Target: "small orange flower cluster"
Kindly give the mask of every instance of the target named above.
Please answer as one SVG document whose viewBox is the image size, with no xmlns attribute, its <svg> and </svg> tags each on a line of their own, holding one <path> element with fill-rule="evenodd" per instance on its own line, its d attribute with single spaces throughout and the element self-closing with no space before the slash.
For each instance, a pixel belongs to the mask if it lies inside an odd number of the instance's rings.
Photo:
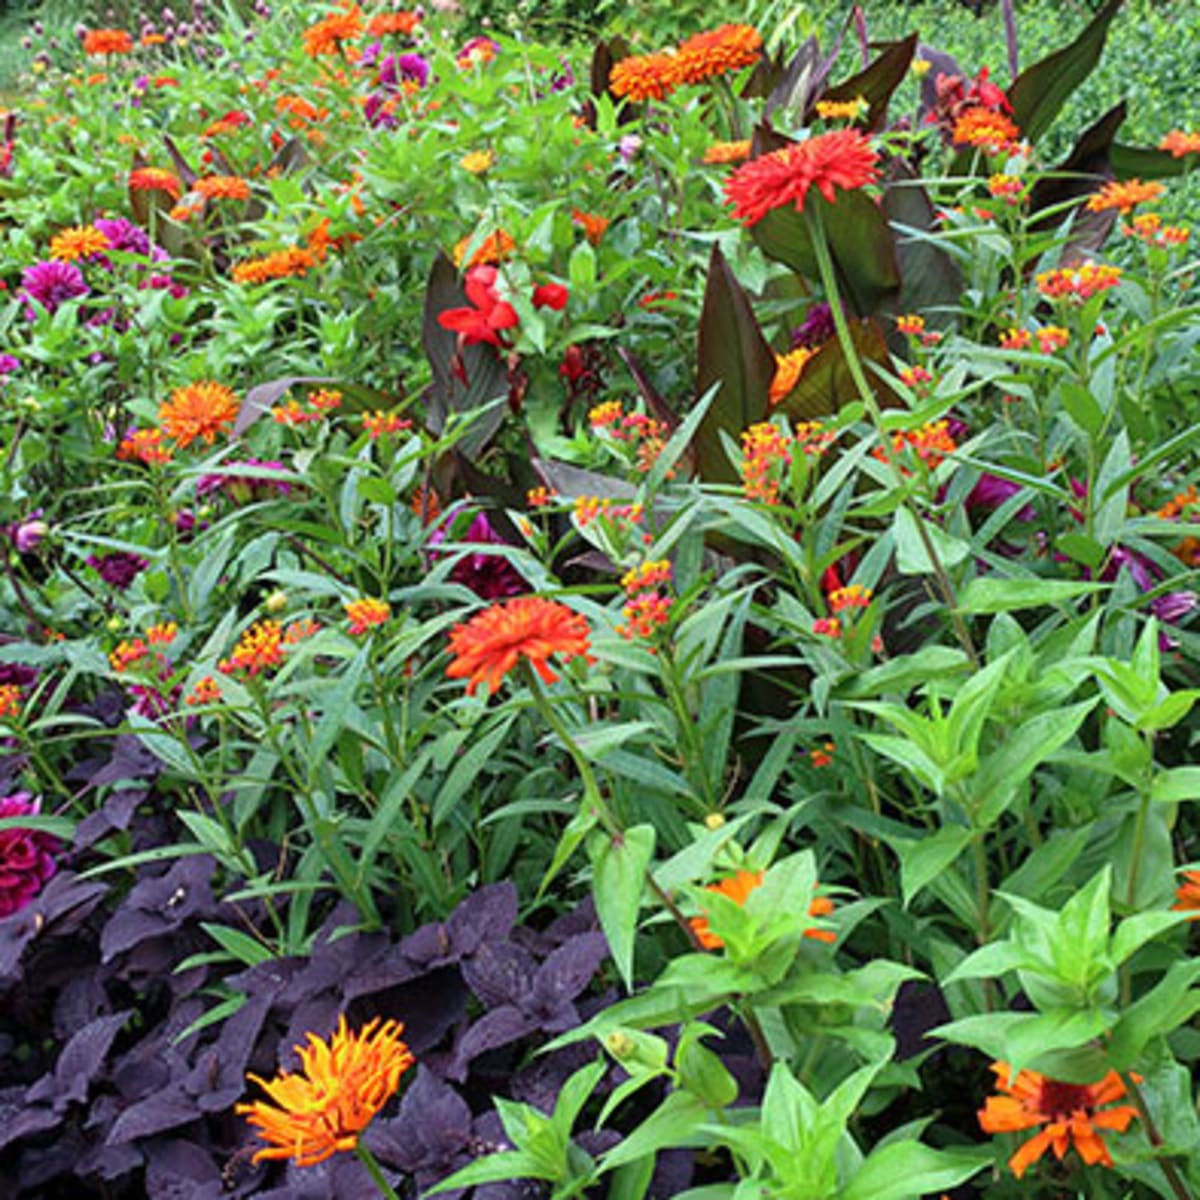
<svg viewBox="0 0 1200 1200">
<path fill-rule="evenodd" d="M 585 212 L 576 208 L 572 208 L 572 221 L 582 227 L 589 243 L 594 246 L 598 245 L 611 222 L 609 218 L 596 214 Z"/>
<path fill-rule="evenodd" d="M 915 390 L 924 388 L 933 382 L 934 377 L 928 369 L 920 365 L 916 365 L 903 368 L 899 371 L 899 379 L 906 387 Z"/>
<path fill-rule="evenodd" d="M 0 720 L 11 719 L 20 713 L 23 700 L 22 690 L 18 685 L 12 684 L 0 685 Z"/>
<path fill-rule="evenodd" d="M 820 119 L 829 121 L 838 120 L 854 121 L 869 112 L 870 105 L 862 96 L 858 96 L 852 100 L 846 101 L 832 101 L 826 100 L 818 101 L 816 105 L 816 113 Z"/>
<path fill-rule="evenodd" d="M 529 508 L 539 508 L 548 507 L 558 499 L 558 494 L 546 486 L 542 485 L 528 490 L 526 496 L 526 503 Z"/>
<path fill-rule="evenodd" d="M 412 427 L 413 423 L 410 419 L 402 418 L 396 413 L 377 410 L 370 413 L 363 414 L 362 419 L 363 427 L 371 440 L 378 440 L 386 435 L 402 432 Z"/>
<path fill-rule="evenodd" d="M 1087 262 L 1078 267 L 1059 268 L 1040 273 L 1035 277 L 1038 292 L 1051 299 L 1070 299 L 1083 302 L 1099 292 L 1118 286 L 1122 275 L 1122 268 Z"/>
<path fill-rule="evenodd" d="M 414 32 L 421 20 L 416 12 L 402 11 L 380 13 L 371 18 L 366 31 L 372 37 L 377 38 L 394 34 L 402 36 L 409 36 Z"/>
<path fill-rule="evenodd" d="M 1162 519 L 1172 520 L 1177 519 L 1190 509 L 1200 508 L 1200 493 L 1195 485 L 1191 485 L 1183 492 L 1178 494 L 1157 510 L 1154 515 Z"/>
<path fill-rule="evenodd" d="M 1159 145 L 1159 149 L 1170 152 L 1173 158 L 1180 158 L 1192 154 L 1200 154 L 1200 132 L 1187 132 L 1180 130 L 1172 130 L 1164 136 Z"/>
<path fill-rule="evenodd" d="M 783 354 L 775 354 L 776 368 L 768 393 L 768 407 L 773 408 L 787 398 L 799 383 L 806 365 L 818 352 L 816 348 L 802 346 Z"/>
<path fill-rule="evenodd" d="M 573 510 L 575 519 L 582 529 L 595 521 L 602 519 L 618 526 L 624 523 L 635 525 L 641 524 L 644 519 L 644 509 L 641 503 L 625 504 L 617 504 L 610 498 L 580 496 L 575 499 Z"/>
<path fill-rule="evenodd" d="M 652 99 L 662 99 L 678 86 L 701 83 L 713 77 L 748 67 L 759 61 L 762 51 L 762 37 L 753 27 L 742 24 L 726 24 L 716 29 L 702 32 L 687 39 L 675 49 L 627 57 L 615 65 L 610 75 L 609 88 L 613 95 L 639 103 Z"/>
<path fill-rule="evenodd" d="M 842 631 L 842 621 L 836 617 L 823 617 L 814 620 L 812 630 L 814 634 L 827 637 L 833 640 L 840 638 Z"/>
<path fill-rule="evenodd" d="M 751 150 L 751 140 L 745 140 L 716 142 L 709 146 L 704 153 L 703 162 L 710 165 L 721 165 L 738 162 L 742 162 L 749 158 Z"/>
<path fill-rule="evenodd" d="M 560 603 L 535 596 L 520 596 L 482 610 L 466 622 L 455 626 L 450 635 L 450 650 L 454 657 L 446 672 L 448 678 L 468 678 L 467 694 L 473 695 L 480 684 L 486 684 L 490 695 L 497 691 L 504 677 L 523 659 L 527 660 L 544 683 L 554 683 L 559 679 L 547 662 L 555 654 L 567 661 L 580 656 L 590 663 L 590 632 L 585 618 Z"/>
<path fill-rule="evenodd" d="M 932 471 L 942 462 L 945 456 L 957 451 L 957 445 L 949 431 L 949 423 L 945 419 L 927 423 L 918 429 L 896 431 L 891 436 L 891 451 L 899 456 L 908 448 L 912 449 L 927 468 Z M 891 461 L 888 452 L 882 447 L 877 447 L 871 452 L 875 458 L 883 462 Z"/>
<path fill-rule="evenodd" d="M 191 189 L 206 201 L 223 199 L 246 201 L 250 198 L 250 185 L 243 177 L 229 175 L 209 175 L 196 179 Z"/>
<path fill-rule="evenodd" d="M 742 468 L 743 488 L 746 498 L 770 505 L 778 504 L 783 479 L 792 462 L 792 438 L 773 422 L 761 422 L 753 425 L 742 433 Z"/>
<path fill-rule="evenodd" d="M 261 257 L 249 259 L 234 265 L 231 274 L 232 281 L 239 284 L 259 285 L 273 280 L 291 277 L 302 277 L 317 264 L 317 257 L 310 249 L 297 246 L 290 246 Z"/>
<path fill-rule="evenodd" d="M 296 643 L 317 630 L 311 622 L 295 623 L 285 632 L 281 624 L 275 620 L 267 619 L 255 623 L 242 633 L 230 657 L 217 663 L 220 673 L 231 675 L 241 671 L 251 678 L 282 664 L 286 654 L 285 646 Z"/>
<path fill-rule="evenodd" d="M 871 590 L 859 584 L 851 584 L 832 590 L 827 597 L 827 601 L 832 612 L 836 614 L 851 609 L 863 609 L 868 608 L 874 596 Z"/>
<path fill-rule="evenodd" d="M 811 764 L 817 768 L 823 768 L 832 764 L 836 747 L 834 741 L 826 741 L 822 746 L 811 749 L 808 753 Z"/>
<path fill-rule="evenodd" d="M 1136 178 L 1123 182 L 1109 181 L 1089 198 L 1086 206 L 1088 211 L 1099 212 L 1115 210 L 1126 216 L 1139 204 L 1152 202 L 1162 196 L 1166 190 L 1163 184 L 1156 182 L 1144 183 Z"/>
<path fill-rule="evenodd" d="M 52 259 L 65 262 L 89 259 L 112 248 L 109 239 L 98 229 L 91 225 L 66 228 L 51 238 L 49 252 Z"/>
<path fill-rule="evenodd" d="M 119 444 L 116 453 L 118 459 L 124 461 L 137 461 L 146 465 L 155 464 L 160 465 L 170 462 L 173 456 L 173 449 L 159 428 L 135 429 L 127 433 Z"/>
<path fill-rule="evenodd" d="M 1183 226 L 1164 226 L 1160 215 L 1155 213 L 1144 213 L 1133 217 L 1131 224 L 1122 224 L 1122 234 L 1127 237 L 1135 237 L 1149 245 L 1161 247 L 1184 246 L 1190 240 L 1190 230 Z"/>
<path fill-rule="evenodd" d="M 923 316 L 912 314 L 905 314 L 896 318 L 896 327 L 900 333 L 910 336 L 920 336 L 925 330 L 926 324 Z"/>
<path fill-rule="evenodd" d="M 707 886 L 706 890 L 726 897 L 743 907 L 751 893 L 764 883 L 765 872 L 741 869 L 735 875 L 727 877 L 716 884 Z M 706 950 L 721 949 L 725 941 L 712 932 L 706 914 L 690 919 L 688 923 L 699 945 Z M 810 905 L 808 915 L 812 917 L 822 917 L 830 915 L 834 910 L 833 902 L 827 897 L 816 896 Z M 828 943 L 836 942 L 836 935 L 831 929 L 811 928 L 804 931 L 804 937 Z"/>
<path fill-rule="evenodd" d="M 1176 890 L 1176 903 L 1172 906 L 1173 910 L 1191 912 L 1195 914 L 1188 919 L 1194 921 L 1200 920 L 1200 871 L 1196 870 L 1184 871 L 1184 881 Z"/>
<path fill-rule="evenodd" d="M 598 430 L 618 426 L 625 414 L 621 402 L 616 400 L 605 401 L 589 410 L 588 420 L 593 430 Z"/>
<path fill-rule="evenodd" d="M 433 488 L 422 485 L 418 485 L 415 489 L 410 502 L 410 510 L 427 526 L 435 522 L 441 514 L 442 509 L 441 502 L 437 493 Z"/>
<path fill-rule="evenodd" d="M 365 635 L 373 629 L 386 623 L 391 617 L 391 608 L 387 602 L 373 598 L 363 598 L 344 603 L 344 609 L 349 620 L 349 632 L 356 636 Z"/>
<path fill-rule="evenodd" d="M 484 265 L 496 265 L 511 255 L 516 248 L 515 240 L 504 230 L 500 228 L 485 237 L 467 260 L 466 255 L 475 235 L 469 235 L 460 240 L 454 247 L 452 255 L 455 266 L 461 269 L 465 264 L 468 268 Z"/>
<path fill-rule="evenodd" d="M 672 574 L 669 560 L 649 560 L 627 572 L 620 581 L 627 598 L 622 610 L 625 621 L 617 627 L 617 632 L 628 640 L 653 638 L 657 631 L 668 624 L 671 616 L 672 598 L 664 591 L 671 586 Z"/>
<path fill-rule="evenodd" d="M 496 159 L 495 153 L 490 149 L 471 151 L 460 160 L 460 166 L 469 173 L 478 175 L 485 173 L 495 165 Z"/>
<path fill-rule="evenodd" d="M 1016 124 L 1004 114 L 982 106 L 974 106 L 967 109 L 955 120 L 952 136 L 955 145 L 967 145 L 982 149 L 989 154 L 1011 153 L 1017 149 L 1020 136 L 1020 131 Z"/>
<path fill-rule="evenodd" d="M 650 470 L 665 447 L 669 432 L 666 424 L 644 413 L 636 411 L 625 413 L 620 401 L 604 401 L 590 410 L 588 416 L 589 423 L 594 431 L 606 430 L 609 436 L 617 441 L 629 443 L 635 447 L 637 458 L 636 467 L 644 473 Z M 669 478 L 675 476 L 672 468 L 666 473 Z"/>
<path fill-rule="evenodd" d="M 303 37 L 305 53 L 314 58 L 325 55 L 335 55 L 341 53 L 344 43 L 357 40 L 362 34 L 364 26 L 364 11 L 356 4 L 344 3 L 340 11 L 335 11 L 305 30 Z"/>
<path fill-rule="evenodd" d="M 1058 326 L 1045 326 L 1037 330 L 1035 334 L 1040 350 L 1043 354 L 1049 354 L 1063 348 L 1069 343 L 1070 335 L 1066 328 Z"/>
<path fill-rule="evenodd" d="M 272 410 L 272 417 L 275 423 L 292 427 L 322 421 L 333 411 L 340 407 L 343 399 L 341 391 L 327 389 L 320 389 L 308 393 L 305 406 L 294 398 L 290 398 L 286 404 Z"/>
<path fill-rule="evenodd" d="M 185 703 L 190 706 L 206 705 L 220 703 L 222 696 L 218 682 L 210 675 L 204 675 L 195 685 L 192 690 L 185 698 Z"/>
<path fill-rule="evenodd" d="M 1003 198 L 1009 205 L 1017 205 L 1023 197 L 1025 189 L 1024 182 L 1018 177 L 996 172 L 989 178 L 988 185 L 989 194 L 994 198 Z"/>
</svg>

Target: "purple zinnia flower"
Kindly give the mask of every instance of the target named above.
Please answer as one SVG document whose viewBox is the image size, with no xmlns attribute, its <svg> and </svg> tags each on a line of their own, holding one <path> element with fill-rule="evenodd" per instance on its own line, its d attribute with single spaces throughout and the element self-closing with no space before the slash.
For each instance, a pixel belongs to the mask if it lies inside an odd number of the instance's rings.
<svg viewBox="0 0 1200 1200">
<path fill-rule="evenodd" d="M 389 97 L 384 92 L 374 92 L 368 99 L 364 107 L 364 114 L 371 128 L 380 128 L 395 129 L 399 123 L 395 115 L 386 108 Z"/>
<path fill-rule="evenodd" d="M 57 871 L 53 855 L 59 848 L 59 839 L 43 832 L 16 827 L 0 830 L 0 919 L 20 911 L 33 900 L 44 885 Z M 24 791 L 0 799 L 0 818 L 35 816 L 40 812 L 40 803 Z"/>
<path fill-rule="evenodd" d="M 94 227 L 104 234 L 113 250 L 150 257 L 151 253 L 151 243 L 145 231 L 135 224 L 123 218 L 98 218 L 93 223 Z"/>
<path fill-rule="evenodd" d="M 450 571 L 450 579 L 466 587 L 482 599 L 491 601 L 521 594 L 529 590 L 529 586 L 509 561 L 500 555 L 484 553 L 468 553 L 458 560 Z M 508 544 L 494 531 L 485 513 L 477 513 L 461 538 L 454 538 L 451 529 L 458 514 L 451 514 L 430 537 L 430 544 L 437 545 L 449 540 L 488 545 L 504 546 Z"/>
<path fill-rule="evenodd" d="M 128 552 L 116 551 L 102 556 L 92 555 L 87 558 L 86 563 L 97 571 L 105 582 L 122 592 L 129 587 L 138 574 L 150 565 L 149 560 Z"/>
<path fill-rule="evenodd" d="M 15 372 L 19 369 L 20 363 L 17 358 L 9 354 L 0 354 L 0 376 L 10 374 Z"/>
<path fill-rule="evenodd" d="M 87 295 L 89 290 L 80 269 L 72 263 L 45 260 L 26 268 L 22 276 L 22 292 L 28 300 L 38 303 L 50 313 L 56 312 L 60 305 L 69 300 Z"/>
</svg>

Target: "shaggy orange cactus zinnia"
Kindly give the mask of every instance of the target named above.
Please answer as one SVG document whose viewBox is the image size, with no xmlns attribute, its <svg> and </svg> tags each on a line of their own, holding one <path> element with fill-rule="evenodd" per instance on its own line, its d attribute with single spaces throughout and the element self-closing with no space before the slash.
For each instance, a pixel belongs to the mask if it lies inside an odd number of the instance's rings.
<svg viewBox="0 0 1200 1200">
<path fill-rule="evenodd" d="M 343 43 L 356 40 L 362 34 L 364 26 L 364 12 L 357 4 L 332 13 L 306 30 L 303 36 L 305 53 L 311 57 L 338 54 Z"/>
<path fill-rule="evenodd" d="M 982 1130 L 992 1134 L 1041 1129 L 1010 1158 L 1008 1165 L 1018 1179 L 1051 1148 L 1060 1162 L 1073 1144 L 1085 1164 L 1113 1165 L 1112 1157 L 1098 1130 L 1108 1129 L 1123 1132 L 1138 1114 L 1132 1105 L 1105 1106 L 1126 1097 L 1125 1085 L 1114 1070 L 1099 1082 L 1086 1085 L 1062 1083 L 1030 1070 L 1017 1071 L 1015 1078 L 1008 1062 L 992 1063 L 1001 1095 L 988 1097 L 978 1117 Z"/>
<path fill-rule="evenodd" d="M 656 52 L 651 54 L 630 56 L 615 64 L 609 76 L 609 89 L 614 96 L 639 103 L 649 100 L 661 100 L 671 93 L 679 83 L 676 56 L 663 52 Z"/>
<path fill-rule="evenodd" d="M 829 203 L 835 202 L 835 189 L 855 190 L 878 179 L 878 154 L 866 136 L 857 129 L 840 129 L 792 144 L 743 164 L 727 179 L 724 190 L 727 202 L 734 206 L 733 217 L 749 225 L 757 224 L 773 210 L 790 206 L 802 212 L 811 187 L 815 187 Z"/>
<path fill-rule="evenodd" d="M 236 1113 L 245 1115 L 267 1145 L 255 1154 L 254 1161 L 291 1159 L 299 1166 L 313 1166 L 342 1151 L 356 1150 L 361 1133 L 397 1090 L 403 1075 L 416 1061 L 400 1037 L 404 1027 L 400 1022 L 372 1020 L 357 1033 L 349 1032 L 344 1015 L 328 1043 L 310 1032 L 307 1046 L 296 1046 L 303 1068 L 297 1073 L 282 1072 L 270 1082 L 252 1074 L 247 1078 L 261 1087 L 270 1099 L 236 1105 Z"/>
<path fill-rule="evenodd" d="M 486 684 L 490 695 L 497 691 L 503 679 L 524 657 L 546 684 L 556 682 L 558 678 L 547 662 L 555 654 L 566 660 L 581 656 L 591 663 L 589 629 L 585 618 L 558 602 L 534 596 L 521 596 L 483 610 L 466 622 L 455 626 L 450 635 L 450 649 L 454 657 L 446 672 L 449 678 L 468 678 L 467 694 L 473 694 L 481 683 Z"/>
<path fill-rule="evenodd" d="M 50 258 L 66 262 L 89 258 L 111 248 L 110 240 L 98 229 L 92 225 L 65 228 L 52 237 L 50 244 Z"/>
<path fill-rule="evenodd" d="M 192 189 L 206 200 L 221 199 L 228 199 L 244 201 L 250 199 L 250 187 L 246 180 L 236 176 L 214 175 L 196 179 Z"/>
<path fill-rule="evenodd" d="M 82 44 L 85 55 L 99 56 L 111 54 L 125 54 L 131 52 L 134 44 L 131 35 L 126 31 L 108 28 L 85 31 Z"/>
<path fill-rule="evenodd" d="M 751 893 L 764 883 L 765 872 L 741 869 L 736 874 L 707 887 L 706 890 L 722 895 L 734 901 L 739 907 L 744 905 Z M 707 915 L 689 919 L 688 923 L 700 946 L 708 951 L 724 947 L 724 941 L 710 929 Z M 826 897 L 818 896 L 813 899 L 808 911 L 811 917 L 822 917 L 830 915 L 834 909 L 833 901 Z M 811 928 L 804 931 L 804 937 L 832 944 L 836 939 L 836 935 L 832 930 Z"/>
<path fill-rule="evenodd" d="M 212 445 L 217 435 L 235 423 L 241 403 L 231 388 L 215 382 L 204 381 L 187 385 L 174 390 L 169 399 L 160 405 L 158 416 L 164 432 L 182 448 L 202 438 L 208 445 Z"/>
<path fill-rule="evenodd" d="M 699 33 L 687 39 L 681 44 L 675 57 L 675 71 L 680 84 L 695 84 L 714 76 L 744 68 L 757 62 L 761 55 L 762 39 L 757 30 L 746 24 L 726 24 L 716 29 Z"/>
</svg>

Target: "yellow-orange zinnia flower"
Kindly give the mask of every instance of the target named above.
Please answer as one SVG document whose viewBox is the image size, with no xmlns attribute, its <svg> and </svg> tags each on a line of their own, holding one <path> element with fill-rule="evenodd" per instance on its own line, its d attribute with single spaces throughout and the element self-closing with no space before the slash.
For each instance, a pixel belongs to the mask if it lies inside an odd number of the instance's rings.
<svg viewBox="0 0 1200 1200">
<path fill-rule="evenodd" d="M 259 258 L 246 260 L 233 266 L 231 279 L 238 284 L 259 284 L 277 279 L 295 276 L 302 276 L 316 265 L 316 256 L 310 250 L 300 247 L 290 247 Z"/>
<path fill-rule="evenodd" d="M 742 869 L 735 874 L 707 887 L 706 890 L 720 894 L 743 906 L 751 893 L 764 883 L 765 874 L 761 871 L 754 872 Z M 707 950 L 718 949 L 724 946 L 723 940 L 711 930 L 706 915 L 689 919 L 689 924 L 700 945 Z M 827 916 L 833 912 L 834 904 L 828 897 L 816 896 L 809 907 L 809 915 L 815 917 Z M 836 934 L 831 930 L 811 928 L 804 931 L 805 937 L 829 943 L 836 941 Z"/>
<path fill-rule="evenodd" d="M 453 629 L 450 636 L 450 650 L 455 657 L 446 670 L 449 678 L 469 678 L 468 694 L 473 694 L 481 682 L 486 684 L 490 695 L 498 690 L 503 679 L 524 656 L 545 683 L 557 682 L 558 677 L 547 663 L 552 654 L 567 660 L 580 656 L 591 662 L 589 629 L 585 618 L 560 603 L 535 596 L 522 596 L 489 607 Z"/>
<path fill-rule="evenodd" d="M 1119 1075 L 1113 1070 L 1099 1082 L 1086 1085 L 1061 1083 L 1032 1070 L 1020 1070 L 1013 1079 L 1010 1064 L 996 1061 L 991 1067 L 1002 1095 L 988 1097 L 978 1117 L 982 1129 L 989 1134 L 1016 1132 L 1042 1127 L 1038 1133 L 1018 1149 L 1008 1164 L 1018 1179 L 1051 1148 L 1061 1162 L 1072 1144 L 1086 1164 L 1114 1165 L 1110 1154 L 1097 1129 L 1112 1129 L 1123 1132 L 1138 1114 L 1133 1106 L 1102 1107 L 1127 1096 Z"/>
<path fill-rule="evenodd" d="M 673 91 L 679 82 L 676 56 L 663 52 L 656 52 L 651 54 L 630 56 L 617 63 L 612 69 L 609 79 L 609 89 L 614 96 L 639 103 L 652 99 L 662 99 Z"/>
<path fill-rule="evenodd" d="M 829 203 L 835 202 L 835 188 L 847 190 L 860 188 L 878 178 L 878 155 L 867 137 L 858 129 L 841 129 L 793 144 L 745 163 L 730 176 L 725 185 L 726 201 L 734 206 L 733 216 L 749 226 L 759 222 L 772 210 L 790 206 L 801 212 L 811 187 L 815 187 Z"/>
<path fill-rule="evenodd" d="M 956 119 L 953 130 L 953 140 L 956 145 L 970 145 L 994 152 L 1005 150 L 1016 144 L 1021 132 L 1012 120 L 1003 114 L 981 106 L 976 106 L 968 109 Z"/>
<path fill-rule="evenodd" d="M 267 1146 L 255 1153 L 254 1160 L 293 1159 L 298 1166 L 313 1166 L 341 1151 L 354 1151 L 361 1133 L 399 1087 L 401 1077 L 416 1061 L 401 1038 L 402 1023 L 373 1019 L 356 1034 L 348 1031 L 344 1014 L 328 1043 L 310 1032 L 307 1046 L 295 1046 L 303 1066 L 299 1073 L 282 1072 L 270 1082 L 252 1074 L 247 1079 L 261 1086 L 273 1103 L 263 1100 L 236 1105 L 236 1112 L 247 1117 Z"/>
<path fill-rule="evenodd" d="M 50 257 L 60 261 L 69 262 L 78 259 L 85 259 L 111 248 L 108 238 L 99 230 L 91 225 L 63 229 L 50 240 Z"/>
<path fill-rule="evenodd" d="M 199 437 L 211 446 L 218 434 L 234 423 L 238 414 L 240 403 L 235 393 L 226 386 L 215 382 L 203 381 L 175 389 L 168 400 L 160 405 L 158 417 L 163 429 L 181 447 L 185 447 Z"/>
<path fill-rule="evenodd" d="M 162 191 L 176 201 L 180 197 L 182 189 L 181 180 L 172 172 L 163 168 L 145 167 L 132 170 L 127 181 L 132 191 Z"/>
<path fill-rule="evenodd" d="M 704 164 L 723 164 L 746 161 L 751 151 L 751 143 L 749 139 L 737 141 L 712 143 L 706 150 L 703 157 Z"/>
<path fill-rule="evenodd" d="M 1160 149 L 1171 153 L 1173 158 L 1180 158 L 1190 154 L 1200 154 L 1200 132 L 1186 132 L 1182 130 L 1173 130 L 1164 136 L 1159 145 Z"/>
<path fill-rule="evenodd" d="M 237 176 L 213 175 L 196 179 L 192 189 L 206 200 L 219 199 L 248 200 L 250 196 L 250 188 L 247 181 Z"/>
<path fill-rule="evenodd" d="M 742 69 L 758 61 L 761 55 L 762 37 L 752 26 L 741 24 L 726 24 L 714 30 L 699 33 L 682 42 L 674 59 L 676 76 L 681 84 L 693 84 L 723 73 Z"/>
<path fill-rule="evenodd" d="M 1087 204 L 1087 210 L 1095 212 L 1115 210 L 1127 215 L 1134 207 L 1140 204 L 1154 201 L 1164 194 L 1166 189 L 1163 184 L 1156 182 L 1144 183 L 1136 178 L 1124 182 L 1110 181 L 1090 197 Z"/>
</svg>

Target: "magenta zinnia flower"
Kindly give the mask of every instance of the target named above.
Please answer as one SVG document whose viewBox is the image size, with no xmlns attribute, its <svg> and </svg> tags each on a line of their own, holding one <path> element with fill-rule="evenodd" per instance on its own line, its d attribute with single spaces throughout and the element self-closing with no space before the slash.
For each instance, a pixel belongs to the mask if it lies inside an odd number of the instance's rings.
<svg viewBox="0 0 1200 1200">
<path fill-rule="evenodd" d="M 509 561 L 498 554 L 484 553 L 467 553 L 456 562 L 450 573 L 451 580 L 468 588 L 482 599 L 490 601 L 523 594 L 528 591 L 528 585 Z M 438 545 L 448 540 L 499 546 L 508 544 L 495 532 L 485 513 L 477 513 L 461 538 L 454 538 L 451 529 L 455 519 L 451 516 L 430 538 L 431 545 Z"/>
<path fill-rule="evenodd" d="M 121 551 L 116 551 L 102 556 L 92 555 L 86 560 L 87 564 L 97 571 L 105 582 L 122 592 L 127 589 L 139 573 L 149 566 L 149 560 L 137 555 Z"/>
<path fill-rule="evenodd" d="M 63 302 L 89 294 L 89 290 L 81 271 L 74 263 L 46 259 L 24 270 L 22 277 L 23 293 L 26 298 L 41 305 L 47 312 L 54 313 Z"/>
<path fill-rule="evenodd" d="M 22 910 L 58 870 L 52 854 L 59 848 L 58 839 L 46 833 L 18 827 L 0 829 L 0 919 Z M 0 818 L 8 818 L 38 815 L 41 803 L 23 791 L 0 799 Z"/>
</svg>

